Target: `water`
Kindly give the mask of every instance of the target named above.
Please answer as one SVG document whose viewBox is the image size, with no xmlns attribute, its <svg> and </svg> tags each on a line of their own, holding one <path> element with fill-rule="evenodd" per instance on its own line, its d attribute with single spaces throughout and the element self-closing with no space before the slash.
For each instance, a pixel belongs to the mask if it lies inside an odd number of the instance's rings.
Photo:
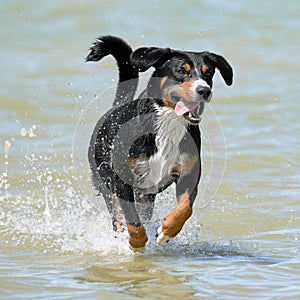
<svg viewBox="0 0 300 300">
<path fill-rule="evenodd" d="M 228 3 L 220 1 L 191 1 L 187 3 L 160 1 L 137 2 L 105 1 L 56 1 L 46 2 L 1 1 L 1 65 L 0 188 L 0 299 L 114 299 L 183 299 L 300 299 L 299 243 L 300 233 L 299 116 L 300 112 L 298 75 L 300 66 L 298 37 L 300 26 L 298 1 L 243 1 Z M 89 135 L 98 117 L 109 107 L 117 76 L 115 63 L 108 58 L 97 64 L 83 62 L 92 40 L 100 34 L 115 34 L 125 38 L 135 47 L 146 45 L 168 46 L 180 49 L 213 51 L 224 55 L 234 67 L 234 86 L 227 88 L 220 77 L 216 75 L 213 100 L 207 110 L 202 124 L 204 172 L 193 216 L 188 222 L 179 236 L 167 245 L 158 248 L 155 244 L 155 229 L 175 204 L 172 190 L 163 193 L 158 199 L 153 220 L 146 228 L 150 239 L 144 253 L 134 253 L 128 248 L 126 234 L 114 237 L 104 204 L 90 187 L 86 156 Z"/>
</svg>

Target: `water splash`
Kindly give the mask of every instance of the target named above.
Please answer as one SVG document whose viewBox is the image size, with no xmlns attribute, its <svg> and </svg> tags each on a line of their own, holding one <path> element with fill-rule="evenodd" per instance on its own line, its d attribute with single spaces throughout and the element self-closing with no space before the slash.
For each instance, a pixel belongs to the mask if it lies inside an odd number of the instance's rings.
<svg viewBox="0 0 300 300">
<path fill-rule="evenodd" d="M 0 192 L 0 233 L 2 237 L 1 244 L 13 246 L 20 248 L 42 251 L 56 251 L 60 253 L 70 252 L 87 253 L 91 252 L 100 255 L 139 255 L 130 250 L 128 243 L 128 235 L 126 231 L 122 234 L 117 234 L 112 230 L 111 219 L 107 211 L 104 200 L 100 197 L 95 196 L 90 180 L 88 168 L 81 168 L 80 174 L 76 176 L 72 164 L 72 156 L 64 153 L 46 152 L 31 150 L 30 145 L 32 139 L 27 139 L 20 135 L 14 138 L 14 148 L 24 147 L 29 150 L 22 156 L 18 152 L 18 159 L 11 157 L 8 165 L 8 154 L 12 144 L 8 141 L 5 145 L 5 154 L 6 168 L 1 176 L 2 188 Z M 154 219 L 146 227 L 149 241 L 143 254 L 148 255 L 158 254 L 163 255 L 196 255 L 209 252 L 210 247 L 202 242 L 201 228 L 196 217 L 188 221 L 179 235 L 167 245 L 158 247 L 156 243 L 155 235 L 156 229 L 162 222 L 164 218 L 176 204 L 175 192 L 172 188 L 158 195 L 154 212 Z M 4 185 L 8 183 L 8 176 L 11 172 L 15 174 L 11 179 L 11 188 L 7 184 L 7 189 L 3 192 Z M 77 186 L 78 181 L 85 186 L 84 190 Z M 29 136 L 26 129 L 26 138 Z"/>
<path fill-rule="evenodd" d="M 5 158 L 4 164 L 5 168 L 1 175 L 0 176 L 0 189 L 8 190 L 9 186 L 8 175 L 8 154 L 10 149 L 12 145 L 10 141 L 6 140 L 4 144 L 4 160 Z"/>
<path fill-rule="evenodd" d="M 43 193 L 34 193 L 30 195 L 22 196 L 9 195 L 0 198 L 0 202 L 3 209 L 0 215 L 0 230 L 5 243 L 18 247 L 43 251 L 90 253 L 96 253 L 101 256 L 112 255 L 139 255 L 129 249 L 127 232 L 116 234 L 112 229 L 111 220 L 102 198 L 92 195 L 84 196 L 72 187 L 58 189 L 51 177 L 48 176 L 39 180 L 44 183 L 42 187 Z M 196 219 L 190 219 L 178 237 L 165 246 L 157 246 L 155 236 L 156 229 L 175 202 L 172 192 L 162 194 L 158 200 L 154 213 L 155 217 L 146 227 L 149 241 L 142 255 L 201 255 L 222 255 L 237 251 L 235 246 L 227 244 L 213 244 L 204 242 L 201 233 L 201 228 Z"/>
</svg>

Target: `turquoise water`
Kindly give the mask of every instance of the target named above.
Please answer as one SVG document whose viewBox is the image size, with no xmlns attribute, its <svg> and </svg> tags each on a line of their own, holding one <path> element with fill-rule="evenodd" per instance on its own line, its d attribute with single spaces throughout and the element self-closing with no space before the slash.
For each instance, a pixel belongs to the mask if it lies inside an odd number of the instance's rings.
<svg viewBox="0 0 300 300">
<path fill-rule="evenodd" d="M 299 117 L 300 113 L 299 56 L 300 5 L 298 1 L 241 1 L 235 2 L 213 1 L 130 1 L 54 1 L 48 2 L 22 1 L 1 1 L 0 35 L 1 39 L 0 140 L 0 247 L 0 299 L 135 299 L 217 299 L 300 299 L 299 243 L 300 235 Z M 218 73 L 215 77 L 213 100 L 206 109 L 201 126 L 203 137 L 203 174 L 193 216 L 180 235 L 166 246 L 155 246 L 155 229 L 175 204 L 172 189 L 159 196 L 151 224 L 147 225 L 149 242 L 143 254 L 134 254 L 128 247 L 126 234 L 114 238 L 105 206 L 96 195 L 90 185 L 86 154 L 89 137 L 97 119 L 109 108 L 118 76 L 114 62 L 110 57 L 96 64 L 83 61 L 94 38 L 103 34 L 115 34 L 128 40 L 134 48 L 147 45 L 199 51 L 206 50 L 222 54 L 234 67 L 234 83 L 232 87 L 226 87 Z"/>
</svg>

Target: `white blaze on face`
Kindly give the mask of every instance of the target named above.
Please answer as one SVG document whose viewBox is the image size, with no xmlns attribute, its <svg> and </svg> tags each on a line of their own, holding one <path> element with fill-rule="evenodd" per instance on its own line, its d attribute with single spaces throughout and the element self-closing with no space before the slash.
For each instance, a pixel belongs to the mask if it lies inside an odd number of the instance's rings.
<svg viewBox="0 0 300 300">
<path fill-rule="evenodd" d="M 210 88 L 210 87 L 206 81 L 202 79 L 197 79 L 199 80 L 194 81 L 193 86 L 193 90 L 196 94 L 196 91 L 197 87 L 202 86 L 202 87 L 206 87 Z"/>
<path fill-rule="evenodd" d="M 200 79 L 196 80 L 193 84 L 193 90 L 195 94 L 196 99 L 197 97 L 197 96 L 201 98 L 205 102 L 210 102 L 212 95 L 212 93 L 210 93 L 209 97 L 208 97 L 205 99 L 201 96 L 197 94 L 197 88 L 202 87 L 211 89 L 209 85 L 206 81 L 202 79 Z"/>
</svg>

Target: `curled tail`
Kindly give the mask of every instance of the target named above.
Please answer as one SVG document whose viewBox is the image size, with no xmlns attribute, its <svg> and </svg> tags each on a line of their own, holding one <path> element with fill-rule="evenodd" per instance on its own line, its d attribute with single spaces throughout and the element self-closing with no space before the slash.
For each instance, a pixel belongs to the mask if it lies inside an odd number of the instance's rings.
<svg viewBox="0 0 300 300">
<path fill-rule="evenodd" d="M 119 70 L 119 80 L 115 98 L 113 103 L 113 107 L 133 100 L 137 88 L 138 82 L 138 73 L 132 66 L 130 60 L 130 56 L 132 52 L 132 48 L 122 39 L 114 36 L 107 35 L 97 38 L 93 44 L 87 57 L 86 56 L 86 61 L 99 61 L 104 57 L 108 55 L 112 55 L 116 59 Z"/>
</svg>

